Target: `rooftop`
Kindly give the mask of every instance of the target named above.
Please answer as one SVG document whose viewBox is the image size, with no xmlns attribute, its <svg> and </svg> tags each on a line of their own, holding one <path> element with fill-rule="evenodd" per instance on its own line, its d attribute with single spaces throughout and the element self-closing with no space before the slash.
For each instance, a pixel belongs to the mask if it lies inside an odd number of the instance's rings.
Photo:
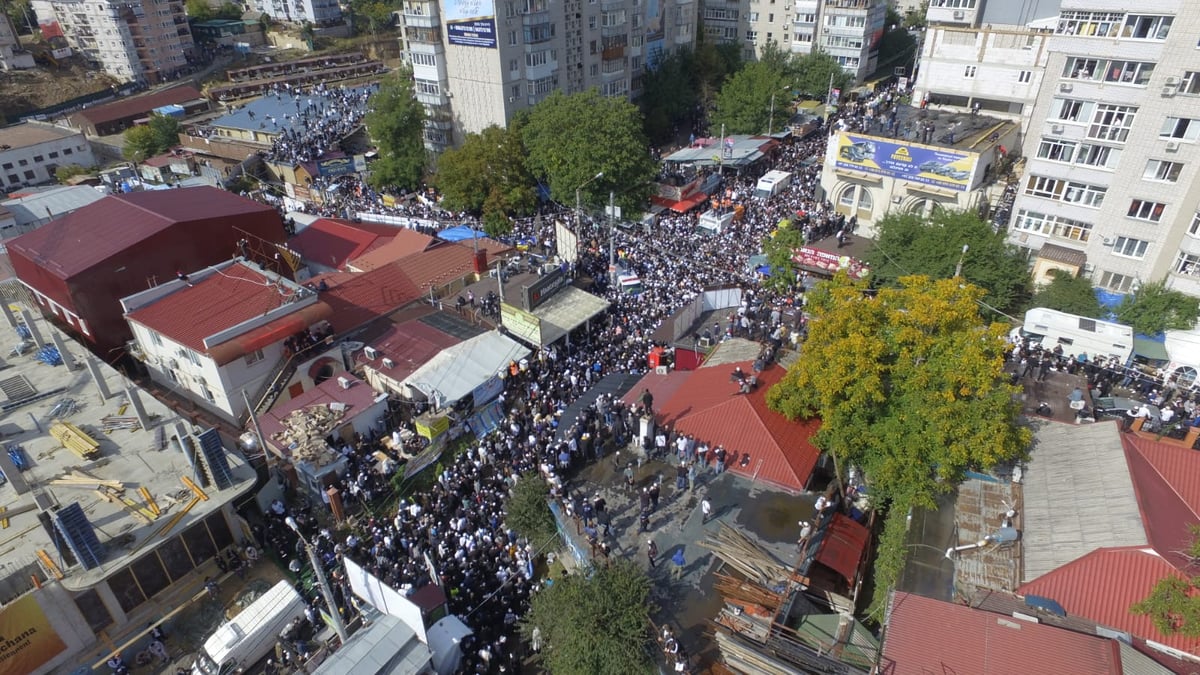
<svg viewBox="0 0 1200 675">
<path fill-rule="evenodd" d="M 83 109 L 75 114 L 95 125 L 127 118 L 144 115 L 157 108 L 167 105 L 180 104 L 203 98 L 201 92 L 191 85 L 180 85 L 141 96 L 119 99 L 113 102 Z"/>
<path fill-rule="evenodd" d="M 725 144 L 726 152 L 723 158 L 721 138 L 709 138 L 697 139 L 694 143 L 663 158 L 663 161 L 684 164 L 693 164 L 697 166 L 716 166 L 720 165 L 735 167 L 747 166 L 763 158 L 774 147 L 778 145 L 778 141 L 764 136 L 728 135 L 729 144 Z"/>
<path fill-rule="evenodd" d="M 1040 421 L 1034 429 L 1034 444 L 1023 482 L 1023 519 L 1024 581 L 1034 580 L 1100 548 L 1143 546 L 1148 544 L 1147 533 L 1141 518 L 1119 430 L 1115 422 L 1078 425 Z"/>
<path fill-rule="evenodd" d="M 65 186 L 3 202 L 0 206 L 11 213 L 19 227 L 58 217 L 103 199 L 105 194 L 90 186 Z"/>
<path fill-rule="evenodd" d="M 213 120 L 208 124 L 212 127 L 246 131 L 262 131 L 273 135 L 294 129 L 299 121 L 299 112 L 311 103 L 319 108 L 333 107 L 332 96 L 313 92 L 298 94 L 283 93 L 278 95 L 266 95 L 238 107 L 236 111 L 224 115 Z M 351 93 L 374 89 L 368 86 L 351 89 Z M 342 110 L 340 102 L 335 109 Z M 305 130 L 301 125 L 298 130 Z"/>
<path fill-rule="evenodd" d="M 931 108 L 923 110 L 909 105 L 898 105 L 897 109 L 897 128 L 899 132 L 896 136 L 888 136 L 886 130 L 874 130 L 870 132 L 846 132 L 856 136 L 865 136 L 917 144 L 921 144 L 922 135 L 919 130 L 922 124 L 932 123 L 934 127 L 929 142 L 922 144 L 931 147 L 977 153 L 988 149 L 1018 127 L 1018 123 L 982 114 L 973 115 L 968 112 L 958 112 Z"/>
<path fill-rule="evenodd" d="M 254 485 L 255 473 L 238 455 L 226 454 L 235 482 L 232 488 L 204 487 L 207 497 L 186 508 L 194 495 L 180 480 L 197 474 L 172 439 L 179 424 L 190 434 L 194 428 L 149 394 L 138 390 L 137 399 L 151 420 L 149 429 L 138 429 L 134 403 L 125 392 L 133 383 L 103 362 L 96 365 L 111 396 L 104 399 L 81 359 L 92 357 L 85 348 L 65 337 L 64 341 L 77 366 L 70 370 L 65 365 L 51 366 L 39 360 L 39 349 L 30 345 L 20 356 L 9 351 L 3 358 L 4 374 L 0 387 L 7 399 L 2 406 L 10 415 L 1 428 L 7 447 L 21 446 L 29 467 L 0 486 L 0 501 L 10 522 L 6 535 L 4 574 L 0 592 L 6 600 L 30 586 L 30 574 L 46 579 L 37 562 L 37 552 L 42 549 L 66 575 L 62 582 L 69 590 L 83 590 L 128 564 L 135 557 L 145 556 L 174 535 L 182 534 Z M 78 502 L 105 550 L 100 567 L 85 571 L 80 565 L 68 567 L 39 518 L 33 495 L 40 489 L 56 508 Z M 123 496 L 138 508 L 147 506 L 137 489 L 145 488 L 162 513 L 151 518 L 117 500 L 109 501 L 98 496 L 94 484 L 51 484 L 73 470 L 81 470 L 101 481 L 113 481 L 123 487 Z M 85 460 L 47 432 L 54 420 L 69 422 L 98 443 L 98 457 Z M 47 342 L 56 331 L 31 307 L 36 328 Z M 21 344 L 14 330 L 0 319 L 0 332 L 8 336 L 7 345 Z M 34 492 L 19 495 L 13 484 L 21 480 L 31 485 Z M 177 516 L 182 518 L 171 527 L 165 526 Z"/>
<path fill-rule="evenodd" d="M 139 243 L 179 222 L 210 221 L 236 215 L 251 214 L 274 215 L 276 211 L 271 207 L 214 187 L 194 187 L 111 195 L 46 224 L 40 228 L 9 241 L 6 247 L 38 263 L 51 273 L 63 279 L 69 278 Z"/>
<path fill-rule="evenodd" d="M 1007 26 L 1024 26 L 1036 21 L 1059 17 L 1062 0 L 1028 0 L 1019 3 L 998 1 L 987 2 L 983 4 L 982 14 L 979 21 L 980 25 Z"/>
<path fill-rule="evenodd" d="M 392 228 L 395 236 L 386 243 L 373 249 L 367 253 L 351 257 L 348 262 L 351 270 L 362 272 L 370 271 L 397 261 L 407 256 L 427 250 L 432 246 L 439 245 L 436 238 L 408 228 Z"/>
<path fill-rule="evenodd" d="M 320 298 L 334 310 L 329 320 L 336 332 L 340 334 L 363 327 L 375 319 L 385 316 L 421 298 L 424 293 L 409 277 L 400 265 L 394 263 L 377 269 L 361 273 L 349 272 L 338 272 L 317 276 L 309 285 L 324 280 L 329 289 L 320 293 Z"/>
<path fill-rule="evenodd" d="M 400 228 L 372 223 L 354 223 L 339 219 L 321 218 L 306 226 L 288 242 L 288 247 L 300 254 L 302 259 L 330 268 L 342 268 L 349 261 L 384 246 L 400 233 Z"/>
<path fill-rule="evenodd" d="M 1151 546 L 1161 555 L 1181 569 L 1187 569 L 1191 562 L 1179 552 L 1187 549 L 1194 537 L 1190 528 L 1200 523 L 1200 454 L 1191 449 L 1140 437 L 1132 433 L 1121 435 L 1128 463 L 1128 470 L 1132 478 L 1140 512 Z"/>
<path fill-rule="evenodd" d="M 433 313 L 433 308 L 422 305 L 422 316 L 389 326 L 380 336 L 365 342 L 379 353 L 377 359 L 367 359 L 365 354 L 360 352 L 357 357 L 358 362 L 400 383 L 443 350 L 462 341 L 459 337 L 445 332 L 422 320 L 423 316 Z M 387 367 L 383 362 L 384 357 L 392 360 L 393 366 Z"/>
<path fill-rule="evenodd" d="M 345 406 L 344 414 L 340 419 L 340 424 L 344 424 L 369 410 L 379 395 L 368 385 L 349 373 L 341 373 L 338 377 L 345 378 L 350 384 L 349 388 L 342 388 L 336 378 L 331 378 L 291 399 L 275 406 L 258 417 L 261 431 L 266 442 L 272 442 L 275 436 L 284 430 L 284 420 L 296 411 L 315 406 L 328 406 L 332 404 L 341 404 Z"/>
<path fill-rule="evenodd" d="M 79 135 L 80 132 L 46 123 L 35 121 L 28 121 L 22 123 L 0 128 L 0 151 L 24 148 Z"/>
<path fill-rule="evenodd" d="M 1082 673 L 1119 675 L 1123 672 L 1120 651 L 1116 640 L 1087 635 L 915 595 L 896 592 L 891 601 L 880 672 L 886 675 L 924 675 L 928 673 L 975 673 L 979 675 L 997 675 L 1015 673 Z"/>
</svg>

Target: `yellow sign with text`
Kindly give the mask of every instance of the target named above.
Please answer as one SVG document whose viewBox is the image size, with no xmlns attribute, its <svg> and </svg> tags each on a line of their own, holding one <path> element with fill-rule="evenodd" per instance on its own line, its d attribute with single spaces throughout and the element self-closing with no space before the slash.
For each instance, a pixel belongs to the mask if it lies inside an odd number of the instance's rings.
<svg viewBox="0 0 1200 675">
<path fill-rule="evenodd" d="M 542 345 L 540 319 L 531 313 L 505 303 L 501 303 L 501 320 L 504 327 L 512 335 L 533 345 Z"/>
<path fill-rule="evenodd" d="M 34 671 L 64 651 L 66 645 L 50 623 L 34 594 L 28 594 L 0 610 L 0 675 L 25 675 Z"/>
</svg>

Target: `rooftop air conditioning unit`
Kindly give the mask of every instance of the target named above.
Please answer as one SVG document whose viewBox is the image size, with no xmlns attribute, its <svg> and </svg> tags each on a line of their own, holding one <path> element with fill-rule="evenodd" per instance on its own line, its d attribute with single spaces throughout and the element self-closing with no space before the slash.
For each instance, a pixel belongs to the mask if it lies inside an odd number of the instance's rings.
<svg viewBox="0 0 1200 675">
<path fill-rule="evenodd" d="M 1179 82 L 1179 77 L 1169 77 L 1164 81 L 1166 86 L 1174 87 L 1178 86 Z"/>
<path fill-rule="evenodd" d="M 1065 131 L 1063 125 L 1059 124 L 1055 124 L 1051 126 L 1051 132 L 1054 134 L 1061 134 Z"/>
<path fill-rule="evenodd" d="M 338 377 L 337 380 L 338 384 L 341 389 L 348 390 L 351 386 L 351 381 L 346 377 Z"/>
<path fill-rule="evenodd" d="M 1069 83 L 1060 83 L 1059 87 L 1059 91 L 1070 93 L 1073 89 L 1073 85 Z"/>
<path fill-rule="evenodd" d="M 1163 87 L 1161 94 L 1164 97 L 1174 97 L 1177 92 L 1177 88 L 1174 86 L 1168 86 Z"/>
<path fill-rule="evenodd" d="M 364 353 L 365 357 L 369 360 L 375 360 L 378 356 L 377 350 L 372 347 L 368 346 L 364 348 Z"/>
<path fill-rule="evenodd" d="M 385 358 L 381 361 L 384 367 L 390 369 L 395 366 L 395 362 L 390 358 Z"/>
<path fill-rule="evenodd" d="M 964 12 L 961 10 L 957 10 L 953 12 L 953 18 L 956 20 L 962 20 L 964 17 Z"/>
<path fill-rule="evenodd" d="M 1170 152 L 1174 152 L 1178 151 L 1179 147 L 1179 143 L 1176 141 L 1169 141 L 1166 145 L 1166 151 Z"/>
</svg>

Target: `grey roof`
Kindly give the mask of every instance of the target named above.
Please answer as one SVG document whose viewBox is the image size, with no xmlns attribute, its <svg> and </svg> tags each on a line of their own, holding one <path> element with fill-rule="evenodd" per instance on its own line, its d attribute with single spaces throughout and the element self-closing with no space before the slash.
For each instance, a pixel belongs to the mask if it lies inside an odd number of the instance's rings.
<svg viewBox="0 0 1200 675">
<path fill-rule="evenodd" d="M 365 675 L 410 675 L 425 672 L 431 661 L 431 653 L 428 647 L 420 641 L 414 632 L 398 618 L 388 615 L 380 615 L 372 620 L 371 624 L 357 632 L 314 671 L 314 675 L 328 675 L 350 673 Z"/>
<path fill-rule="evenodd" d="M 50 220 L 102 199 L 106 195 L 90 186 L 81 185 L 59 187 L 16 199 L 0 202 L 0 206 L 11 212 L 18 227 Z"/>
<path fill-rule="evenodd" d="M 1022 509 L 1024 562 L 1023 581 L 1028 582 L 1102 547 L 1146 546 L 1148 541 L 1136 498 L 1117 424 L 1109 422 L 1079 425 L 1034 421 L 1034 446 L 1024 477 Z M 1051 404 L 1066 405 L 1066 400 Z"/>
<path fill-rule="evenodd" d="M 666 162 L 685 163 L 693 163 L 698 166 L 722 166 L 739 167 L 751 164 L 763 157 L 762 149 L 765 145 L 776 141 L 764 136 L 726 135 L 733 142 L 730 156 L 720 160 L 722 145 L 719 138 L 703 139 L 712 143 L 701 146 L 690 146 L 679 150 L 662 159 Z"/>
<path fill-rule="evenodd" d="M 1024 0 L 1020 2 L 1013 0 L 985 0 L 980 20 L 980 26 L 994 25 L 1024 26 L 1031 22 L 1058 16 L 1060 12 L 1061 0 Z"/>
<path fill-rule="evenodd" d="M 321 107 L 332 105 L 330 96 L 317 93 L 303 93 L 296 95 L 289 93 L 282 93 L 278 95 L 267 94 L 240 107 L 235 111 L 215 119 L 209 123 L 212 127 L 255 131 L 276 134 L 289 130 L 299 121 L 296 117 L 298 109 L 296 104 L 299 100 L 300 110 L 311 103 Z M 372 86 L 364 86 L 349 90 L 355 93 L 361 91 L 372 91 L 376 88 Z"/>
</svg>

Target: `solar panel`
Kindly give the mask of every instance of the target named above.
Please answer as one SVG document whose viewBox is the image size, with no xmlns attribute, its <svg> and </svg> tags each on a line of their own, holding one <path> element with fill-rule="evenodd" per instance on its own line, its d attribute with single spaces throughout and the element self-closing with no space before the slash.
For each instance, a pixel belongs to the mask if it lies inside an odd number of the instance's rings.
<svg viewBox="0 0 1200 675">
<path fill-rule="evenodd" d="M 227 460 L 224 447 L 216 428 L 205 431 L 196 436 L 200 449 L 200 453 L 211 480 L 220 489 L 225 489 L 233 486 L 235 482 Z"/>
<path fill-rule="evenodd" d="M 72 503 L 54 512 L 54 522 L 57 529 L 76 558 L 85 569 L 93 569 L 101 566 L 104 555 L 104 548 L 97 538 L 93 527 L 77 501 Z"/>
</svg>

